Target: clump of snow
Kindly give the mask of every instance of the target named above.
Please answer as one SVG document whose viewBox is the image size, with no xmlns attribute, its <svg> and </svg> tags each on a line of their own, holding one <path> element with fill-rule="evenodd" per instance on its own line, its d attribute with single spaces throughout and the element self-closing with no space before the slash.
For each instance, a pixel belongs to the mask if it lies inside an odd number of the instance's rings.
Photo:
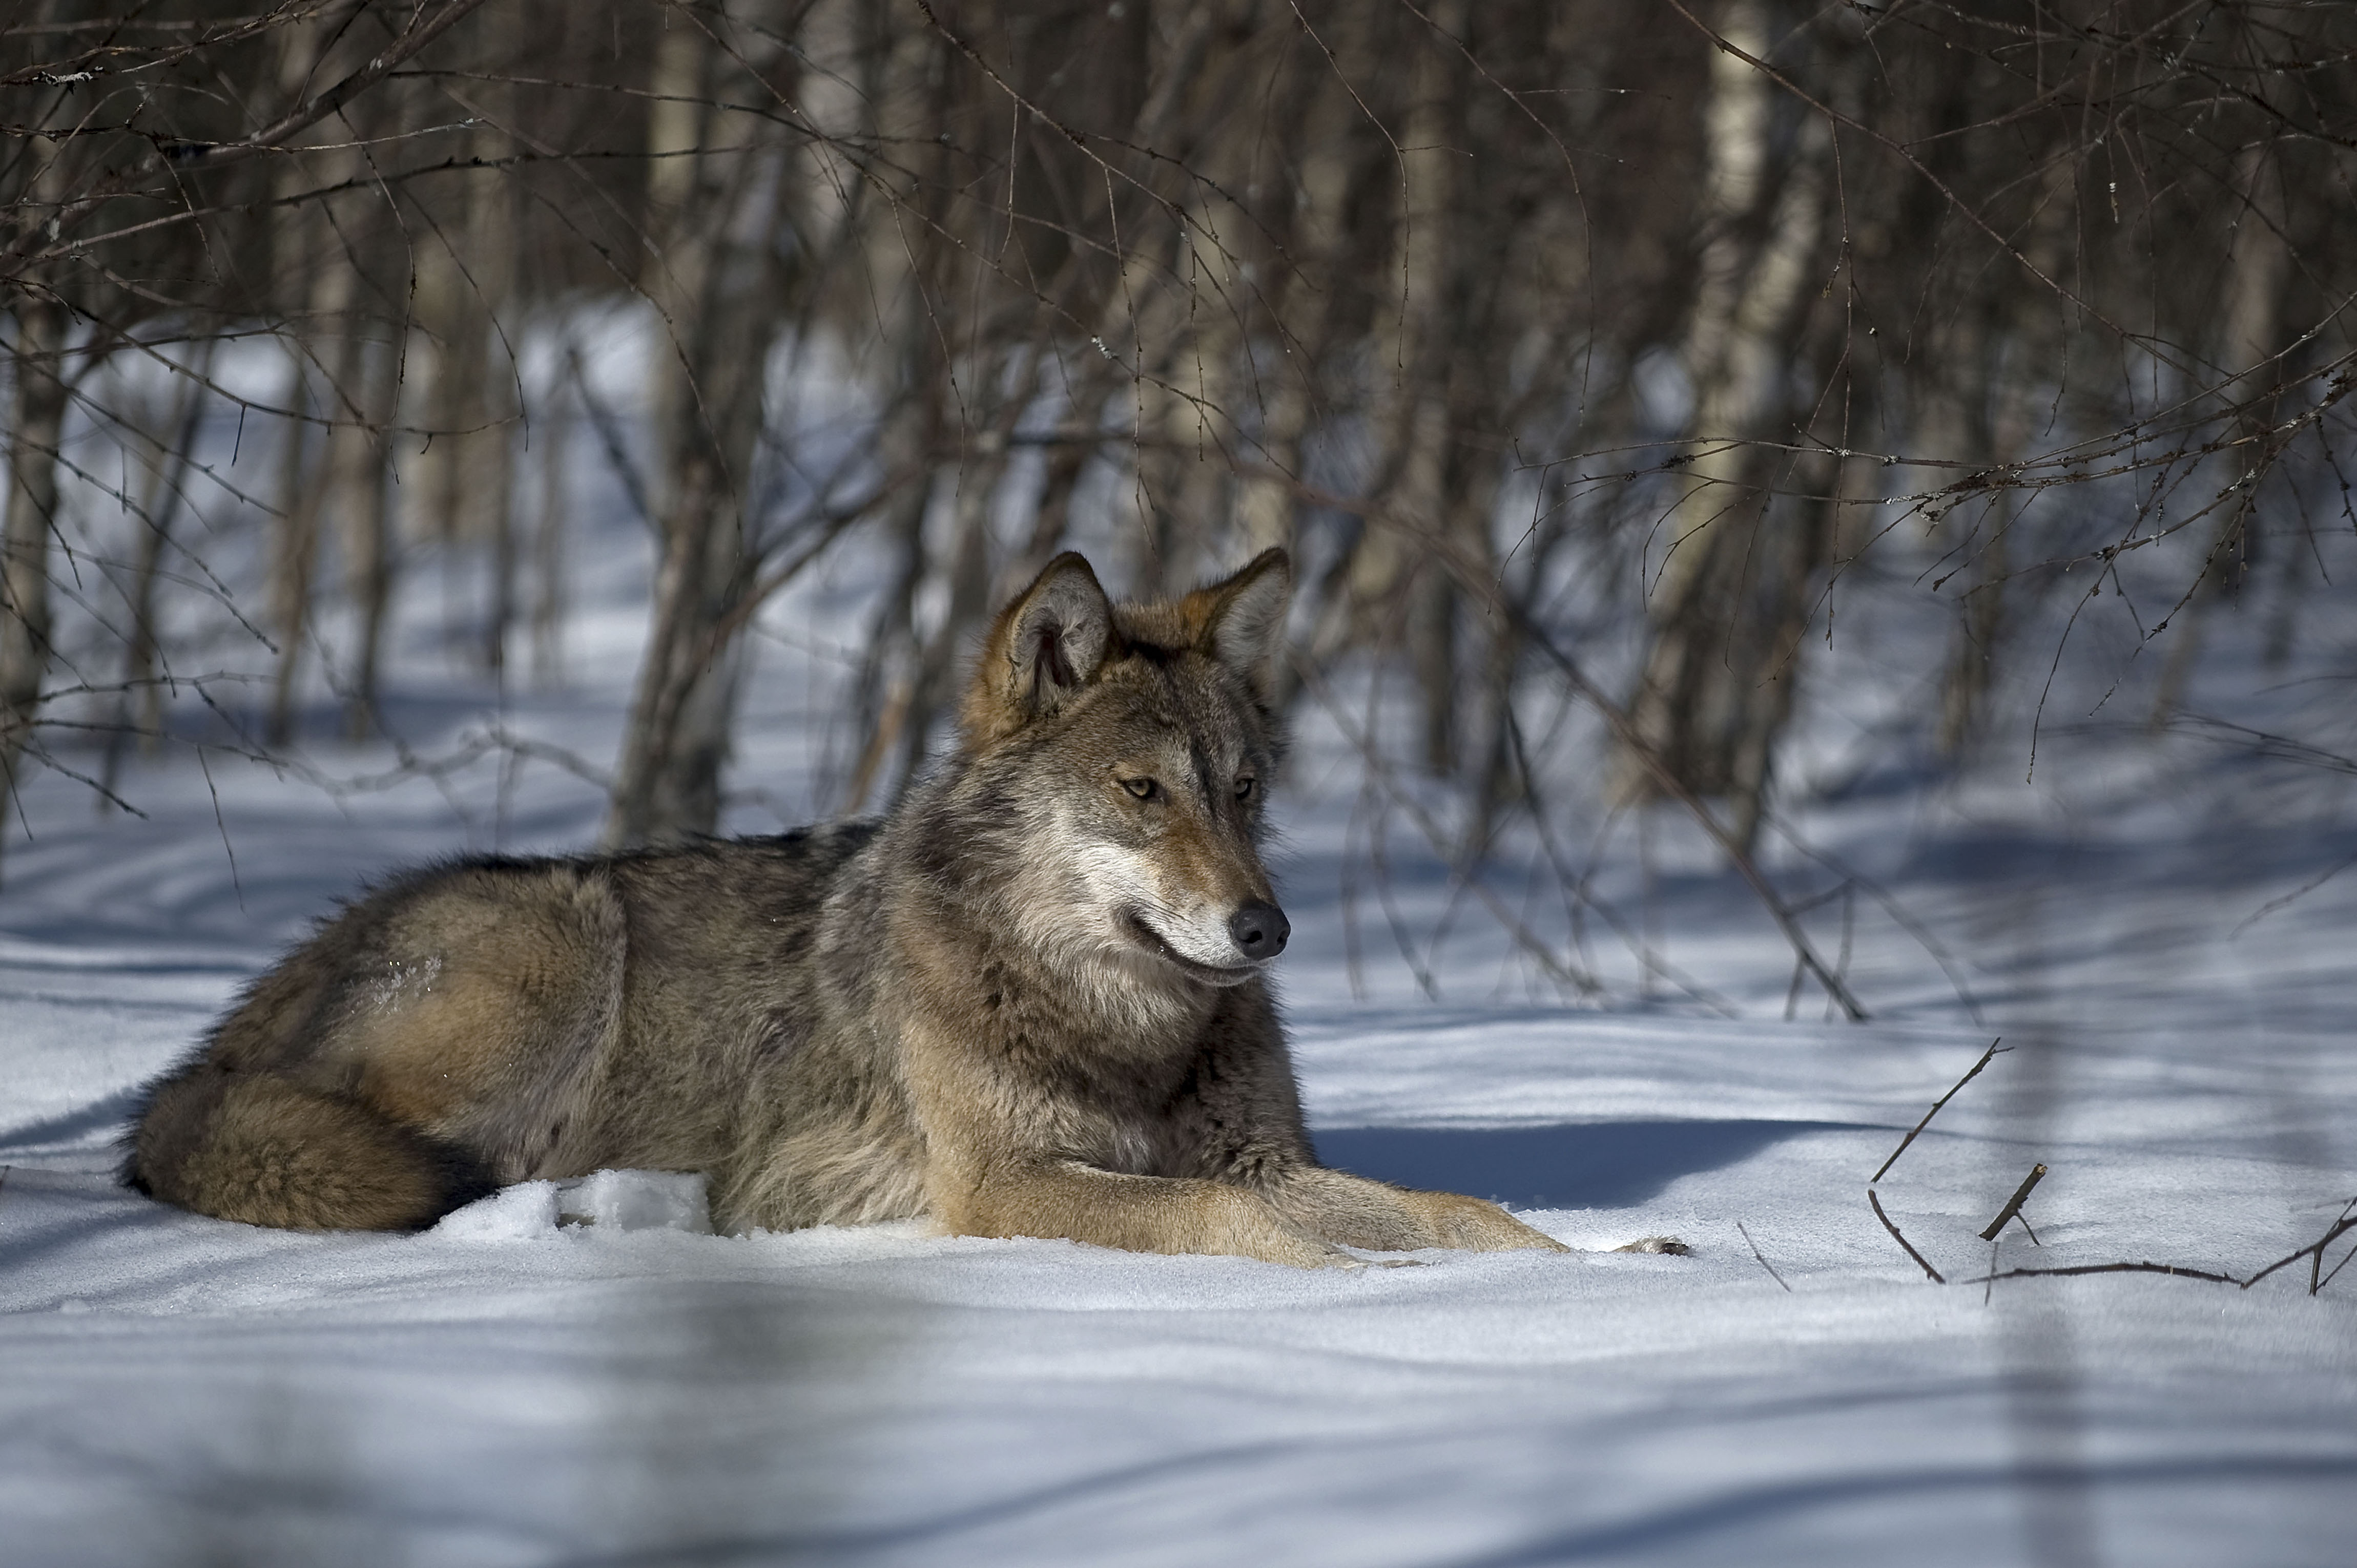
<svg viewBox="0 0 2357 1568">
<path fill-rule="evenodd" d="M 530 1180 L 515 1184 L 446 1215 L 430 1233 L 440 1238 L 470 1242 L 502 1243 L 552 1240 L 563 1230 L 604 1232 L 668 1230 L 711 1235 L 705 1176 L 700 1173 L 606 1169 L 575 1181 Z"/>
<path fill-rule="evenodd" d="M 559 1222 L 558 1187 L 553 1180 L 533 1180 L 516 1184 L 449 1213 L 431 1231 L 441 1238 L 473 1242 L 508 1242 L 545 1239 L 554 1235 Z"/>
<path fill-rule="evenodd" d="M 712 1233 L 703 1173 L 604 1169 L 576 1182 L 563 1184 L 558 1199 L 559 1217 L 565 1224 L 592 1226 L 607 1230 L 671 1230 L 697 1234 Z"/>
</svg>

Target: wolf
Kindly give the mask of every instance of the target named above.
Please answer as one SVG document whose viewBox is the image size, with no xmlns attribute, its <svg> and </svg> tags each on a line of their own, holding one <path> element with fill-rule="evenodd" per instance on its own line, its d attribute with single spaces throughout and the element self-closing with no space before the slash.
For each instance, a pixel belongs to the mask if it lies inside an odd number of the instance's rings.
<svg viewBox="0 0 2357 1568">
<path fill-rule="evenodd" d="M 995 617 L 963 695 L 955 751 L 882 820 L 598 856 L 469 859 L 402 875 L 341 909 L 250 988 L 192 1056 L 153 1085 L 126 1140 L 124 1180 L 154 1197 L 230 1220 L 296 1229 L 416 1230 L 506 1183 L 624 1166 L 705 1173 L 716 1226 L 730 1232 L 925 1219 L 945 1234 L 1053 1238 L 1146 1252 L 1232 1254 L 1302 1267 L 1364 1267 L 1355 1251 L 1566 1249 L 1485 1200 L 1404 1188 L 1320 1166 L 1308 1137 L 1269 970 L 1290 935 L 1262 859 L 1266 791 L 1279 756 L 1271 683 L 1293 583 L 1287 555 L 1271 549 L 1232 576 L 1169 603 L 1113 603 L 1083 556 L 1060 555 Z"/>
</svg>

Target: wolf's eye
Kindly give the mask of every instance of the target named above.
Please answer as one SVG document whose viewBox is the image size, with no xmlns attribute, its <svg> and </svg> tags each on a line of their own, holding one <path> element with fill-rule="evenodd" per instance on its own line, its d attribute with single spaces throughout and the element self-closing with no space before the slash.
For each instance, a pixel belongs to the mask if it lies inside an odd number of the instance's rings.
<svg viewBox="0 0 2357 1568">
<path fill-rule="evenodd" d="M 1150 800 L 1157 793 L 1158 786 L 1156 780 L 1150 778 L 1137 778 L 1122 781 L 1125 789 L 1134 797 L 1141 800 Z"/>
<path fill-rule="evenodd" d="M 1241 802 L 1253 799 L 1256 787 L 1256 780 L 1249 776 L 1237 779 L 1234 788 L 1235 798 Z"/>
</svg>

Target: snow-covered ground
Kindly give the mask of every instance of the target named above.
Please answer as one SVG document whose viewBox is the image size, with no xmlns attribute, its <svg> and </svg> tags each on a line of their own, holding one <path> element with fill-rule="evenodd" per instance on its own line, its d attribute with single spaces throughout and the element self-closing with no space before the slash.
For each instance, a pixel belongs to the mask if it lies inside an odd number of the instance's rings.
<svg viewBox="0 0 2357 1568">
<path fill-rule="evenodd" d="M 2147 1260 L 2243 1274 L 2316 1238 L 2357 1189 L 2357 872 L 2260 913 L 2357 852 L 2332 794 L 2201 736 L 2055 737 L 2030 788 L 2014 757 L 1955 782 L 1865 771 L 1795 815 L 1808 840 L 1873 878 L 1942 949 L 1955 974 L 1865 899 L 1808 917 L 1875 1016 L 1840 1025 L 1811 990 L 1786 1021 L 1791 957 L 1737 882 L 1663 826 L 1650 921 L 1664 960 L 1714 1002 L 1618 983 L 1599 1008 L 1555 999 L 1476 909 L 1428 961 L 1438 999 L 1423 995 L 1363 897 L 1355 981 L 1339 892 L 1355 789 L 1305 741 L 1283 875 L 1297 940 L 1282 965 L 1310 1108 L 1326 1157 L 1370 1175 L 1503 1197 L 1575 1247 L 1674 1232 L 1694 1255 L 1437 1256 L 1344 1276 L 1219 1258 L 1135 1257 L 1050 1241 L 941 1240 L 907 1227 L 729 1238 L 659 1226 L 562 1227 L 524 1201 L 416 1238 L 269 1233 L 166 1209 L 113 1186 L 111 1147 L 137 1084 L 167 1063 L 310 917 L 390 865 L 471 849 L 576 846 L 595 833 L 597 791 L 542 761 L 331 794 L 312 779 L 185 751 L 129 776 L 144 820 L 107 813 L 56 775 L 28 789 L 0 905 L 0 1560 L 12 1564 L 1113 1563 L 2349 1564 L 2357 1552 L 2357 1268 L 2312 1298 L 2304 1263 L 2248 1289 L 2136 1273 L 1967 1283 L 1995 1269 Z M 584 619 L 570 695 L 511 698 L 505 723 L 603 760 L 629 679 L 633 617 L 619 588 Z M 753 830 L 805 808 L 819 749 L 812 684 L 780 679 L 751 693 L 736 825 Z M 1907 1128 L 2001 1034 L 2007 1046 L 1876 1187 L 1892 1219 L 1951 1283 L 1932 1284 L 1867 1208 L 1867 1181 Z M 471 724 L 462 682 L 410 656 L 402 720 L 429 752 Z M 1426 930 L 1450 894 L 1439 866 L 1394 844 L 1391 890 L 1409 926 Z M 2050 1172 L 2000 1244 L 1975 1236 L 2035 1162 Z M 316 768 L 350 779 L 386 758 L 322 746 Z M 1598 883 L 1633 909 L 1634 864 L 1616 851 Z M 2225 659 L 2221 706 L 2262 682 Z"/>
</svg>

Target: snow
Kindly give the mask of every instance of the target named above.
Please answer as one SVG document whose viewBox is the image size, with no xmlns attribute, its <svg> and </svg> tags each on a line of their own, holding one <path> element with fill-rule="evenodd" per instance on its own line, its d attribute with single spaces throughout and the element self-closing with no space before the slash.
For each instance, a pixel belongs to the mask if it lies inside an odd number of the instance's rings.
<svg viewBox="0 0 2357 1568">
<path fill-rule="evenodd" d="M 531 1180 L 518 1183 L 446 1215 L 432 1230 L 437 1238 L 477 1242 L 516 1242 L 554 1238 L 561 1221 L 557 1184 L 552 1180 Z"/>
<path fill-rule="evenodd" d="M 577 1181 L 531 1180 L 518 1183 L 448 1213 L 430 1230 L 434 1239 L 471 1242 L 507 1243 L 565 1240 L 564 1231 L 596 1226 L 600 1239 L 621 1231 L 669 1230 L 705 1235 L 712 1234 L 702 1174 L 630 1170 L 601 1170 Z"/>
<path fill-rule="evenodd" d="M 712 1233 L 704 1176 L 700 1173 L 600 1170 L 577 1182 L 560 1185 L 560 1218 L 563 1223 L 601 1226 L 608 1230 L 671 1230 L 703 1235 Z"/>
<path fill-rule="evenodd" d="M 696 1234 L 694 1193 L 621 1175 L 510 1189 L 414 1238 L 272 1234 L 162 1209 L 108 1182 L 109 1143 L 135 1084 L 191 1041 L 270 943 L 48 941 L 21 930 L 0 951 L 7 1093 L 0 1203 L 0 1510 L 15 1563 L 737 1562 L 1100 1563 L 1875 1563 L 2346 1562 L 2347 1501 L 2357 1480 L 2357 1338 L 2347 1281 L 2312 1299 L 2291 1270 L 2250 1291 L 2136 1275 L 1933 1287 L 1873 1223 L 1862 1189 L 1900 1134 L 1988 1043 L 1969 1020 L 1920 1015 L 1858 1026 L 1523 1004 L 1357 1004 L 1313 949 L 1287 981 L 1310 1107 L 1327 1157 L 1372 1174 L 1504 1196 L 1557 1238 L 1589 1249 L 1674 1231 L 1695 1255 L 1426 1255 L 1414 1267 L 1306 1274 L 1239 1260 L 1127 1257 L 1060 1242 L 939 1240 L 912 1226 L 729 1238 Z M 2214 1026 L 2270 1000 L 2256 989 L 2190 1016 L 2181 998 L 2233 989 L 2219 974 L 2179 976 L 2157 1002 L 2023 1030 L 1903 1157 L 1879 1188 L 1895 1221 L 1953 1278 L 1987 1272 L 1977 1230 L 2035 1159 L 2053 1169 L 2029 1207 L 2050 1262 L 2154 1259 L 2244 1272 L 2313 1237 L 2353 1184 L 2340 968 L 2308 975 L 2309 1030 Z M 300 903 L 279 882 L 333 879 L 307 846 L 324 824 L 289 820 L 279 835 L 238 836 L 249 906 Z M 177 876 L 146 879 L 157 930 L 219 847 L 195 820 Z M 2250 951 L 2252 982 L 2345 936 L 2346 925 Z M 82 878 L 32 869 L 22 903 L 54 908 Z M 83 901 L 83 921 L 124 920 L 120 893 Z M 2031 1261 L 2018 1230 L 1996 1261 Z"/>
<path fill-rule="evenodd" d="M 1501 1197 L 1578 1253 L 1417 1256 L 1407 1266 L 1308 1273 L 1230 1258 L 1136 1257 L 1055 1241 L 940 1239 L 919 1226 L 711 1236 L 695 1179 L 633 1172 L 511 1188 L 414 1237 L 271 1233 L 169 1210 L 113 1185 L 113 1144 L 137 1093 L 313 916 L 390 866 L 471 849 L 576 846 L 595 832 L 596 790 L 544 766 L 355 789 L 218 755 L 145 765 L 125 786 L 148 817 L 100 816 L 69 779 L 33 780 L 0 899 L 0 1549 L 9 1564 L 832 1563 L 860 1564 L 2347 1563 L 2357 1482 L 2357 1270 L 2310 1297 L 2305 1262 L 2248 1289 L 2139 1273 L 1966 1283 L 1995 1269 L 2147 1260 L 2244 1274 L 2315 1239 L 2357 1188 L 2357 875 L 2261 914 L 2357 849 L 2338 806 L 2222 747 L 2092 734 L 2050 739 L 2033 786 L 2013 760 L 1950 786 L 1867 775 L 1795 809 L 1798 827 L 1900 900 L 1956 972 L 1889 919 L 1821 908 L 1809 925 L 1875 1013 L 1862 1026 L 1824 1021 L 1820 993 L 1786 1007 L 1792 958 L 1737 882 L 1663 825 L 1656 876 L 1663 953 L 1713 999 L 1639 985 L 1626 954 L 1600 1006 L 1555 995 L 1475 912 L 1426 954 L 1440 998 L 1424 998 L 1367 907 L 1354 964 L 1339 888 L 1352 800 L 1308 736 L 1292 780 L 1284 900 L 1297 934 L 1281 969 L 1311 1117 L 1325 1157 L 1371 1175 Z M 608 755 L 629 674 L 630 615 L 590 592 L 580 688 L 506 699 L 501 723 L 590 757 Z M 742 829 L 801 812 L 823 741 L 824 684 L 776 680 L 748 703 Z M 1999 1035 L 2006 1046 L 1876 1187 L 1889 1217 L 1952 1283 L 1933 1285 L 1875 1220 L 1866 1187 L 1902 1134 Z M 1445 868 L 1394 843 L 1394 897 L 1425 930 L 1452 897 Z M 413 652 L 410 723 L 446 749 L 471 717 Z M 2017 1227 L 1993 1247 L 1975 1236 L 2035 1162 L 2050 1169 Z M 360 779 L 384 759 L 322 748 L 319 777 Z M 1688 1258 L 1603 1251 L 1663 1232 L 1692 1243 Z M 1599 874 L 1624 895 L 1640 875 L 1624 858 Z"/>
</svg>

